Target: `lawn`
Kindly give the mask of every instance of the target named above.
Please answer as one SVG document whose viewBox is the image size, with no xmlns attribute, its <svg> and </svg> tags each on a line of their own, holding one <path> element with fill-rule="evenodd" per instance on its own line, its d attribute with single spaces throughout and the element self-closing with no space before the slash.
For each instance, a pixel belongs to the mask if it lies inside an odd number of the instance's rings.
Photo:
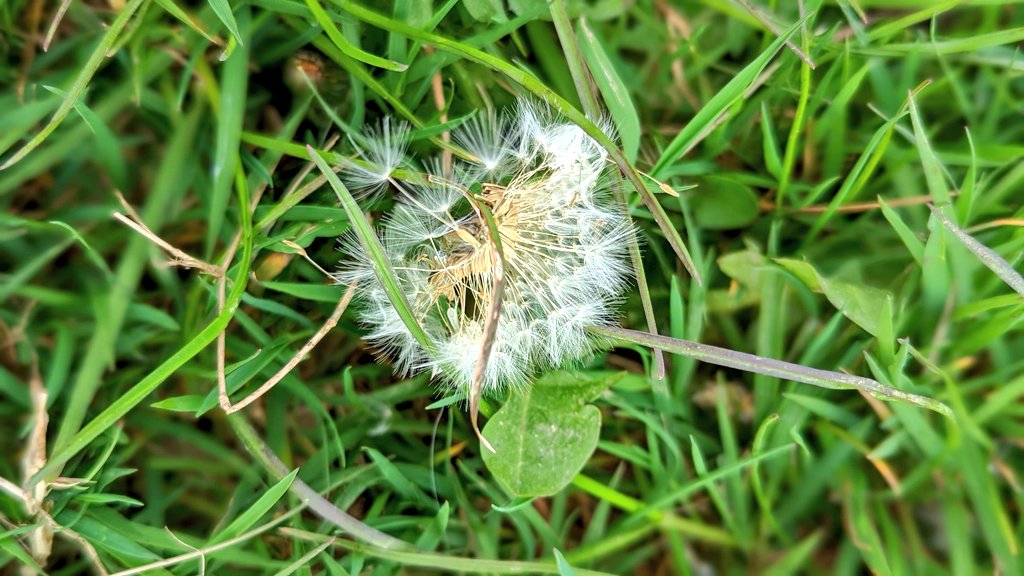
<svg viewBox="0 0 1024 576">
<path fill-rule="evenodd" d="M 363 0 L 88 0 L 5 0 L 0 12 L 0 574 L 729 574 L 1024 574 L 1024 277 L 1024 57 L 1024 3 L 1012 0 L 635 0 Z"/>
</svg>

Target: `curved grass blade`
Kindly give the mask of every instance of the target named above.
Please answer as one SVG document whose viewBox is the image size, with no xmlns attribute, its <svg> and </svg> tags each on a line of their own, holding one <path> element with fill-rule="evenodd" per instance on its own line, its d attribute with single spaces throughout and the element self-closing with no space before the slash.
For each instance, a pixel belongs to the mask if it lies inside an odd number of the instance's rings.
<svg viewBox="0 0 1024 576">
<path fill-rule="evenodd" d="M 85 91 L 91 79 L 101 64 L 106 58 L 107 53 L 114 45 L 120 33 L 124 28 L 129 20 L 146 0 L 131 0 L 124 7 L 109 27 L 101 40 L 87 60 L 72 85 L 68 90 L 68 95 L 43 129 L 13 155 L 0 165 L 0 170 L 6 169 L 21 160 L 37 147 L 56 129 L 72 110 Z"/>
<path fill-rule="evenodd" d="M 627 134 L 633 132 L 638 147 L 640 135 L 639 121 L 629 99 L 627 91 L 605 55 L 599 42 L 586 25 L 584 20 L 580 19 L 581 35 L 588 44 L 586 57 L 571 26 L 564 0 L 551 0 L 550 13 L 557 32 L 584 111 L 592 118 L 600 117 L 601 111 L 596 89 L 588 79 L 595 77 L 625 146 L 624 152 L 631 163 L 635 161 L 637 150 L 631 148 Z M 648 328 L 652 334 L 657 334 L 658 330 L 642 261 L 637 237 L 634 233 L 629 240 L 630 258 Z M 617 201 L 628 210 L 628 203 L 623 188 L 621 177 L 615 177 L 613 190 Z M 663 380 L 665 373 L 664 353 L 659 350 L 654 350 L 658 380 Z M 634 130 L 627 127 L 631 125 L 628 109 L 632 111 L 632 118 L 638 120 Z M 593 73 L 594 68 L 601 68 L 600 74 Z M 619 101 L 623 97 L 628 110 Z"/>
<path fill-rule="evenodd" d="M 246 509 L 226 527 L 209 540 L 210 544 L 220 543 L 236 537 L 252 528 L 261 517 L 272 509 L 288 490 L 297 476 L 299 469 L 295 470 L 281 478 L 278 482 L 266 490 L 260 498 Z"/>
<path fill-rule="evenodd" d="M 74 103 L 73 108 L 83 120 L 92 132 L 96 141 L 98 159 L 106 167 L 112 181 L 117 188 L 123 190 L 128 188 L 127 171 L 124 157 L 121 153 L 118 138 L 106 123 L 92 110 L 80 100 Z M 66 92 L 54 87 L 43 85 L 43 88 L 64 98 L 69 97 Z"/>
<path fill-rule="evenodd" d="M 174 0 L 154 0 L 158 5 L 171 15 L 186 25 L 193 31 L 200 35 L 210 43 L 219 46 L 223 45 L 223 41 L 210 35 L 201 22 L 197 20 L 174 2 Z"/>
<path fill-rule="evenodd" d="M 390 550 L 367 544 L 341 539 L 334 539 L 333 546 L 352 553 L 361 554 L 387 562 L 409 567 L 421 567 L 446 573 L 517 574 L 560 574 L 559 567 L 553 562 L 524 561 L 514 560 L 495 560 L 483 558 L 471 558 L 414 550 Z M 311 542 L 320 543 L 326 542 L 333 537 L 303 530 L 284 527 L 281 532 L 286 535 Z M 577 576 L 609 576 L 607 572 L 585 569 L 576 569 Z"/>
<path fill-rule="evenodd" d="M 949 406 L 939 401 L 884 385 L 872 379 L 838 372 L 827 371 L 699 343 L 620 328 L 595 327 L 590 329 L 592 333 L 615 340 L 633 343 L 662 350 L 716 365 L 830 389 L 855 389 L 884 400 L 895 400 L 923 407 L 952 418 L 953 414 Z"/>
<path fill-rule="evenodd" d="M 609 156 L 620 168 L 634 187 L 687 271 L 700 284 L 701 280 L 687 248 L 675 226 L 671 223 L 665 210 L 649 191 L 639 173 L 608 135 L 601 131 L 599 127 L 571 104 L 530 74 L 495 56 L 442 36 L 424 31 L 385 16 L 351 2 L 344 2 L 339 6 L 345 11 L 363 21 L 386 30 L 399 33 L 433 46 L 438 49 L 455 54 L 503 74 L 549 105 L 578 126 L 609 152 Z"/>
<path fill-rule="evenodd" d="M 215 13 L 218 18 L 228 29 L 233 38 L 237 41 L 238 45 L 244 45 L 237 23 L 228 0 L 208 0 L 208 3 Z M 226 52 L 222 57 L 223 60 L 231 54 Z"/>
<path fill-rule="evenodd" d="M 408 544 L 361 522 L 336 506 L 299 478 L 294 478 L 289 489 L 293 494 L 303 500 L 304 504 L 326 521 L 343 530 L 358 539 L 378 547 L 383 550 L 408 548 Z M 280 480 L 290 473 L 289 469 L 259 436 L 243 415 L 237 413 L 227 416 L 228 421 L 236 435 L 249 452 L 269 474 Z"/>
<path fill-rule="evenodd" d="M 344 54 L 356 60 L 375 67 L 393 71 L 404 71 L 409 67 L 405 64 L 390 60 L 374 55 L 354 46 L 346 40 L 320 4 L 319 0 L 306 0 L 307 5 L 311 11 L 314 18 L 320 25 L 333 44 Z"/>
<path fill-rule="evenodd" d="M 388 295 L 389 299 L 413 336 L 429 356 L 433 349 L 433 343 L 415 318 L 403 293 L 397 285 L 395 273 L 378 238 L 353 197 L 324 159 L 313 147 L 307 146 L 306 151 L 328 181 L 349 217 L 353 229 L 374 265 L 377 276 Z"/>
<path fill-rule="evenodd" d="M 558 37 L 572 79 L 583 110 L 591 118 L 598 118 L 601 112 L 596 92 L 592 83 L 587 64 L 582 54 L 580 44 L 573 30 L 564 0 L 551 0 L 549 4 L 550 16 Z"/>
</svg>

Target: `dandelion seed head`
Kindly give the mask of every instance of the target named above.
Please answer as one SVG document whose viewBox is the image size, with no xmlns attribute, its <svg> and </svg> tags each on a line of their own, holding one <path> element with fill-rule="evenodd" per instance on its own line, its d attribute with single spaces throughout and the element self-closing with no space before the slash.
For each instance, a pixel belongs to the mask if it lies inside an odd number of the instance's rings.
<svg viewBox="0 0 1024 576">
<path fill-rule="evenodd" d="M 473 202 L 487 207 L 493 215 L 504 254 L 504 295 L 495 337 L 483 380 L 485 394 L 525 385 L 538 371 L 585 360 L 596 345 L 587 328 L 611 324 L 630 275 L 628 247 L 635 234 L 623 208 L 615 203 L 608 192 L 607 159 L 604 149 L 581 129 L 530 103 L 521 100 L 510 119 L 484 113 L 467 121 L 453 137 L 480 162 L 454 161 L 450 168 L 437 160 L 426 162 L 431 172 L 425 183 L 394 185 L 400 192 L 396 207 L 382 219 L 380 235 L 395 281 L 433 346 L 429 355 L 411 335 L 379 281 L 376 270 L 358 242 L 343 238 L 342 249 L 350 260 L 337 275 L 339 282 L 357 280 L 368 285 L 358 296 L 363 304 L 360 319 L 368 331 L 367 338 L 404 374 L 428 371 L 444 386 L 467 392 L 477 365 L 500 259 Z M 383 156 L 400 149 L 393 144 L 363 152 Z M 386 121 L 379 132 L 394 134 Z M 386 165 L 396 166 L 402 161 L 392 157 Z"/>
</svg>

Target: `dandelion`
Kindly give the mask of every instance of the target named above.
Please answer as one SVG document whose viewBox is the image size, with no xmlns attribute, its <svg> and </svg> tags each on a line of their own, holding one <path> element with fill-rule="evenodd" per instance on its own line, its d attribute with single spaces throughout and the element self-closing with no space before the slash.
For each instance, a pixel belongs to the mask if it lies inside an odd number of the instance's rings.
<svg viewBox="0 0 1024 576">
<path fill-rule="evenodd" d="M 635 234 L 626 214 L 609 193 L 606 152 L 577 126 L 555 118 L 550 112 L 521 101 L 513 117 L 499 119 L 492 115 L 467 121 L 453 137 L 476 161 L 457 160 L 447 173 L 431 172 L 420 182 L 397 182 L 389 173 L 404 157 L 406 132 L 386 121 L 362 150 L 364 157 L 391 161 L 377 170 L 363 167 L 347 178 L 351 186 L 379 190 L 387 182 L 397 191 L 399 202 L 382 220 L 379 235 L 401 291 L 432 345 L 429 352 L 414 338 L 391 303 L 371 261 L 355 239 L 344 239 L 341 248 L 349 256 L 335 278 L 342 283 L 358 281 L 362 284 L 360 320 L 368 330 L 367 339 L 405 375 L 427 370 L 444 385 L 468 393 L 485 330 L 487 313 L 492 303 L 495 274 L 504 271 L 503 305 L 483 382 L 483 394 L 493 394 L 510 387 L 522 387 L 538 371 L 581 361 L 593 351 L 594 341 L 587 328 L 611 325 L 629 278 L 628 247 Z M 475 205 L 491 211 L 503 251 L 503 267 L 487 225 Z"/>
</svg>

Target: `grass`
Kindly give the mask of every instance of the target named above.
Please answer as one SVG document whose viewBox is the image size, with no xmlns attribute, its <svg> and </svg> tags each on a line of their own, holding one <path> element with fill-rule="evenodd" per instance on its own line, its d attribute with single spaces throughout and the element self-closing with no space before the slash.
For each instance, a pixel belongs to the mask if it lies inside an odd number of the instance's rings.
<svg viewBox="0 0 1024 576">
<path fill-rule="evenodd" d="M 57 8 L 39 0 L 11 0 L 0 7 L 0 573 L 292 574 L 445 573 L 1020 574 L 1024 561 L 1024 83 L 1017 45 L 1024 36 L 1020 2 L 387 2 L 256 1 L 70 3 L 46 50 L 41 49 Z M 502 408 L 586 430 L 592 446 L 559 438 L 500 438 L 523 446 L 554 446 L 558 456 L 542 463 L 572 480 L 553 493 L 531 494 L 528 473 L 512 489 L 484 451 L 459 398 L 440 398 L 424 376 L 404 381 L 363 344 L 343 287 L 330 285 L 316 265 L 330 270 L 338 263 L 336 237 L 353 230 L 372 245 L 367 223 L 388 211 L 390 196 L 360 208 L 332 173 L 352 136 L 385 113 L 414 125 L 417 151 L 454 150 L 444 133 L 474 111 L 530 93 L 591 133 L 608 149 L 625 181 L 623 198 L 641 232 L 637 285 L 622 307 L 622 330 L 604 330 L 610 348 L 571 375 L 576 388 L 546 388 L 542 407 L 520 398 L 489 398 L 479 406 L 484 420 L 508 422 Z M 273 389 L 236 413 L 235 405 L 280 371 L 314 336 L 323 338 Z M 618 129 L 607 139 L 591 121 L 602 112 Z M 310 81 L 286 82 L 302 56 Z M 171 256 L 155 244 L 156 237 L 180 251 Z"/>
</svg>

